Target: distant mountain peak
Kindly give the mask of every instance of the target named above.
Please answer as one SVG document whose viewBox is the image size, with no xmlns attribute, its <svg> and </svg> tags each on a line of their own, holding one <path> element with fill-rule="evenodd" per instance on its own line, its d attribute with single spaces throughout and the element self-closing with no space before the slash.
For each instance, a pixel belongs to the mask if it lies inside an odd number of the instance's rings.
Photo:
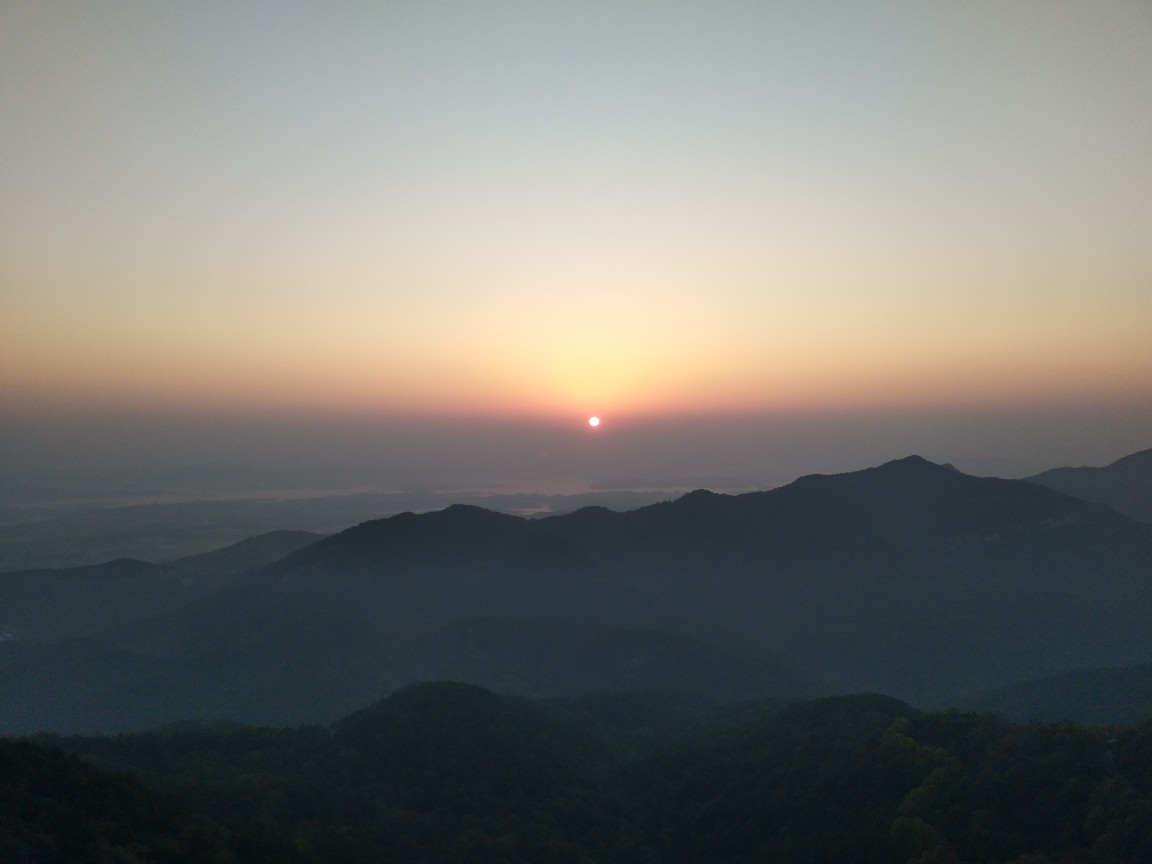
<svg viewBox="0 0 1152 864">
<path fill-rule="evenodd" d="M 1152 474 L 1152 447 L 1121 458 L 1108 465 L 1108 469 L 1125 471 L 1142 474 Z"/>
<path fill-rule="evenodd" d="M 891 473 L 900 472 L 904 473 L 929 471 L 936 472 L 943 470 L 956 470 L 953 466 L 934 463 L 921 456 L 914 454 L 902 458 L 890 461 L 879 466 L 877 470 Z"/>
<path fill-rule="evenodd" d="M 471 513 L 492 512 L 480 506 L 471 504 L 461 503 L 454 503 L 444 508 L 440 512 L 456 514 L 458 515 L 462 514 Z"/>
<path fill-rule="evenodd" d="M 680 500 L 687 502 L 713 500 L 726 496 L 707 489 L 700 488 L 689 492 L 681 496 Z"/>
<path fill-rule="evenodd" d="M 524 525 L 525 521 L 523 517 L 501 512 L 470 504 L 453 504 L 444 509 L 421 514 L 417 519 L 429 525 L 462 527 L 469 526 L 479 530 L 505 528 Z"/>
<path fill-rule="evenodd" d="M 572 520 L 583 522 L 601 522 L 606 519 L 610 519 L 616 515 L 614 511 L 602 505 L 589 505 L 570 512 L 567 516 Z"/>
<path fill-rule="evenodd" d="M 439 510 L 417 513 L 406 511 L 394 515 L 366 521 L 345 530 L 328 539 L 339 538 L 343 536 L 357 536 L 401 529 L 408 530 L 415 526 L 424 526 L 440 524 L 445 522 L 453 524 L 518 523 L 524 520 L 520 517 L 499 512 L 475 505 L 456 503 Z"/>
<path fill-rule="evenodd" d="M 717 507 L 723 507 L 724 502 L 730 500 L 732 496 L 703 489 L 696 489 L 681 496 L 673 501 L 669 502 L 674 511 L 689 515 L 701 516 L 715 511 Z"/>
</svg>

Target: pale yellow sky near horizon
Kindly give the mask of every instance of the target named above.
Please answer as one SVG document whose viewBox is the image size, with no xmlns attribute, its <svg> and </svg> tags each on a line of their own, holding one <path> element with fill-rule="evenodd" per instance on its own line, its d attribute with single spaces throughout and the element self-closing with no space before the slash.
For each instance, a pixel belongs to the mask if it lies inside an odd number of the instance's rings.
<svg viewBox="0 0 1152 864">
<path fill-rule="evenodd" d="M 639 418 L 818 412 L 1054 410 L 1066 405 L 1116 424 L 1152 400 L 1152 6 L 1142 2 L 900 3 L 478 3 L 40 2 L 9 0 L 0 13 L 0 401 L 10 412 L 205 413 L 236 417 L 293 413 L 332 417 Z"/>
</svg>

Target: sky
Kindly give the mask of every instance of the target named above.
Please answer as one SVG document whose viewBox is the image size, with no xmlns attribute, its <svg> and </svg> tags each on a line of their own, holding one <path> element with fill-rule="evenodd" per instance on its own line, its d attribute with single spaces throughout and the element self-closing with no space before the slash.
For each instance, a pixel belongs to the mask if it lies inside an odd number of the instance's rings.
<svg viewBox="0 0 1152 864">
<path fill-rule="evenodd" d="M 0 475 L 182 465 L 367 465 L 405 484 L 424 480 L 775 483 L 812 471 L 849 470 L 915 452 L 974 472 L 1020 476 L 1060 464 L 1103 464 L 1152 444 L 1152 4 L 1139 0 L 1012 2 L 356 2 L 0 0 Z"/>
</svg>

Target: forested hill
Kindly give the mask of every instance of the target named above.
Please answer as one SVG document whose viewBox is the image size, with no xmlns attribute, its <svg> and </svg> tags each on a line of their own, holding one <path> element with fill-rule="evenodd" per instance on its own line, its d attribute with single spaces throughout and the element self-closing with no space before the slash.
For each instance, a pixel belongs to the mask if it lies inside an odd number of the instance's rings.
<svg viewBox="0 0 1152 864">
<path fill-rule="evenodd" d="M 728 706 L 649 693 L 537 702 L 498 695 L 467 684 L 416 684 L 330 726 L 278 730 L 192 724 L 117 738 L 47 738 L 38 743 L 0 741 L 0 849 L 5 861 L 47 864 L 81 861 L 325 864 L 371 861 L 442 862 L 550 862 L 580 864 L 751 862 L 877 864 L 906 862 L 1143 864 L 1152 859 L 1152 720 L 1130 729 L 1014 724 L 994 716 L 919 712 L 887 696 L 850 696 L 797 703 Z M 55 747 L 86 755 L 85 765 L 59 756 Z M 109 779 L 108 771 L 133 771 L 138 779 Z"/>
</svg>

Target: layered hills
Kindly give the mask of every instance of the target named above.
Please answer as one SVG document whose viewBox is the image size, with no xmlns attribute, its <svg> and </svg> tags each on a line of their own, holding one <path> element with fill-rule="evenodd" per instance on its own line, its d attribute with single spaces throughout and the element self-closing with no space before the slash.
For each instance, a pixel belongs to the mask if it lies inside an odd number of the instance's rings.
<svg viewBox="0 0 1152 864">
<path fill-rule="evenodd" d="M 87 615 L 45 624 L 52 607 L 28 601 L 35 585 L 70 584 L 74 571 L 0 575 L 0 691 L 0 731 L 114 732 L 199 717 L 275 724 L 329 721 L 411 681 L 450 678 L 524 696 L 555 697 L 597 691 L 653 689 L 729 699 L 880 691 L 923 705 L 947 705 L 967 694 L 1078 668 L 1137 666 L 1152 656 L 1152 526 L 1030 482 L 972 477 L 914 456 L 863 471 L 805 477 L 777 490 L 730 496 L 703 491 L 623 513 L 595 507 L 541 519 L 526 519 L 468 506 L 370 521 L 323 539 L 295 537 L 281 556 L 269 541 L 238 569 L 210 557 L 150 570 L 144 564 L 105 565 L 138 570 L 133 583 L 107 579 L 109 616 Z M 153 600 L 139 585 L 162 586 Z M 9 609 L 25 610 L 14 624 Z"/>
<path fill-rule="evenodd" d="M 1029 478 L 1033 482 L 1088 501 L 1105 504 L 1130 517 L 1145 522 L 1152 522 L 1152 448 L 1123 457 L 1103 467 L 1064 467 L 1051 469 Z"/>
</svg>

